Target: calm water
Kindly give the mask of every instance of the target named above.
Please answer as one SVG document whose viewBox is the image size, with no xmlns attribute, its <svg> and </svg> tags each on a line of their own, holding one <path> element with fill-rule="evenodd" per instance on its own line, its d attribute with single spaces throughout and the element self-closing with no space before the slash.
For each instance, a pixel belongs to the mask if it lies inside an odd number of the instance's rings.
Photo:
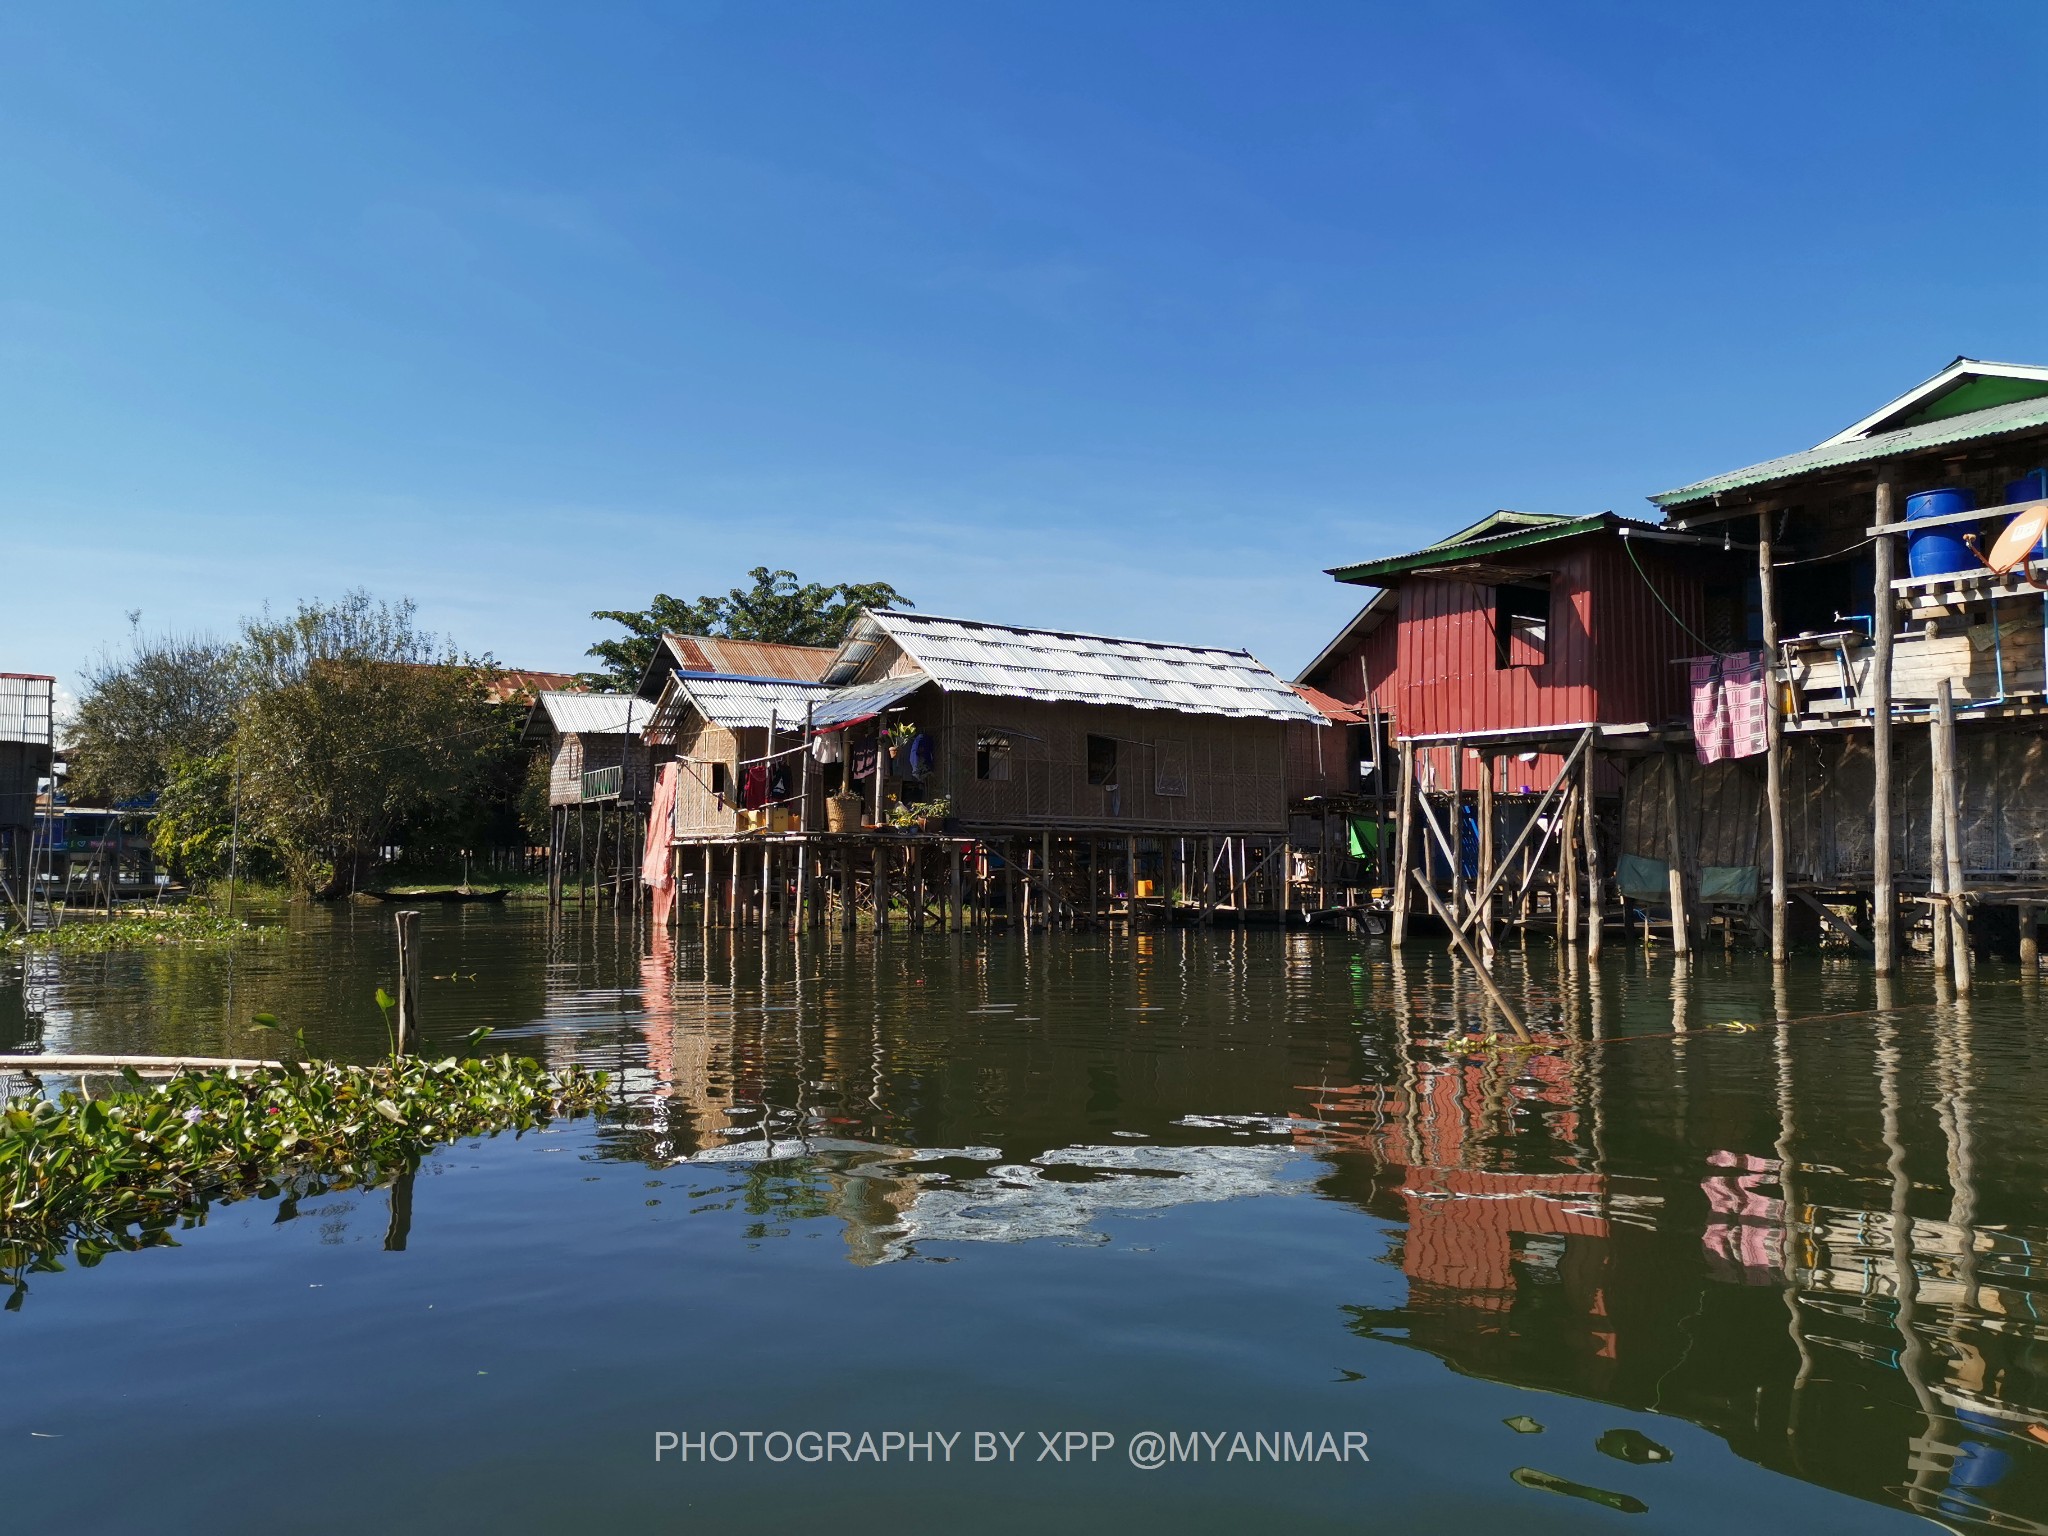
<svg viewBox="0 0 2048 1536">
<path fill-rule="evenodd" d="M 559 932 L 518 910 L 428 913 L 430 1032 L 452 1043 L 484 1023 L 514 1050 L 619 1069 L 638 1095 L 632 1115 L 445 1149 L 412 1181 L 409 1222 L 391 1190 L 220 1206 L 178 1246 L 36 1277 L 21 1312 L 0 1316 L 0 1473 L 19 1529 L 260 1531 L 689 1529 L 811 1521 L 837 1531 L 1434 1530 L 1849 1531 L 2048 1528 L 2048 1363 L 2040 1344 L 2048 1233 L 2048 1070 L 2035 985 L 1994 970 L 1965 1009 L 1911 973 L 1884 997 L 1855 962 L 1806 961 L 1775 995 L 1767 967 L 1712 959 L 1684 981 L 1630 953 L 1590 975 L 1535 947 L 1514 981 L 1580 1048 L 1475 1061 L 1434 1043 L 1478 1014 L 1451 964 L 1425 949 L 1397 963 L 1378 940 L 1266 933 L 1105 936 L 661 939 L 573 916 Z M 288 937 L 236 956 L 153 954 L 39 963 L 0 978 L 0 1045 L 261 1053 L 251 1013 L 275 1012 L 330 1054 L 371 1055 L 383 1038 L 372 990 L 391 975 L 388 913 L 292 913 Z M 654 1460 L 656 1435 L 728 1431 L 959 1432 L 950 1463 Z M 1371 1461 L 1130 1463 L 1132 1435 L 1234 1432 L 1367 1432 Z M 1021 1433 L 1013 1460 L 973 1461 L 975 1431 Z"/>
</svg>

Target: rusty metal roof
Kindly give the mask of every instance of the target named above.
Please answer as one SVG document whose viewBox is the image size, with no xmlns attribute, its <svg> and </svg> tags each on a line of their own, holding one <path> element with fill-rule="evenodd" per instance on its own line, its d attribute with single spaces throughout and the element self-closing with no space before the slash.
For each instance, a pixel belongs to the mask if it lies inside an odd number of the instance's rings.
<svg viewBox="0 0 2048 1536">
<path fill-rule="evenodd" d="M 852 682 L 883 636 L 893 640 L 925 676 L 948 692 L 1246 718 L 1321 721 L 1321 715 L 1247 651 L 1160 643 L 1054 630 L 1034 629 L 894 611 L 871 611 L 857 620 L 826 679 L 834 683 Z"/>
<path fill-rule="evenodd" d="M 812 682 L 821 680 L 835 653 L 833 648 L 738 640 L 728 638 L 671 634 L 662 637 L 675 656 L 675 665 L 687 672 L 743 678 L 775 678 Z"/>
</svg>

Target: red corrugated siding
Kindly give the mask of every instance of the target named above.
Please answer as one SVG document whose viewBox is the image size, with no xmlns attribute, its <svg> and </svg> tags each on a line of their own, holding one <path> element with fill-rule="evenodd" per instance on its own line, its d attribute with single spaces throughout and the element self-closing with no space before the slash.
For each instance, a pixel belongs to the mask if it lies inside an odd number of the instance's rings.
<svg viewBox="0 0 2048 1536">
<path fill-rule="evenodd" d="M 1552 600 L 1546 660 L 1538 667 L 1501 669 L 1495 666 L 1494 593 L 1491 585 L 1417 577 L 1404 582 L 1400 594 L 1397 717 L 1402 736 L 1458 735 L 1588 722 L 1608 724 L 1656 723 L 1685 714 L 1682 670 L 1670 662 L 1700 649 L 1656 599 L 1617 536 L 1605 533 L 1554 551 L 1533 551 L 1524 568 L 1551 577 Z M 1694 630 L 1703 627 L 1703 597 L 1699 581 L 1661 553 L 1637 552 L 1658 592 Z M 1511 759 L 1502 766 L 1501 791 L 1541 790 L 1553 783 L 1562 759 L 1546 754 L 1527 764 Z M 1450 785 L 1455 766 L 1448 748 L 1428 749 L 1417 771 L 1433 770 L 1436 785 Z M 1468 759 L 1464 781 L 1474 785 L 1479 768 Z"/>
</svg>

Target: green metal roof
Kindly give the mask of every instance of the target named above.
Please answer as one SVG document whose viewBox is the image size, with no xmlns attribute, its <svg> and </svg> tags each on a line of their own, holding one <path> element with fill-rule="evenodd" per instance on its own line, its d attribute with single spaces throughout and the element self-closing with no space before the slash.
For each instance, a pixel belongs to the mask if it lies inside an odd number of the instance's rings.
<svg viewBox="0 0 2048 1536">
<path fill-rule="evenodd" d="M 1381 578 L 1523 548 L 1567 538 L 1625 521 L 1609 513 L 1580 516 L 1508 512 L 1503 510 L 1441 542 L 1407 554 L 1327 570 L 1339 582 L 1380 586 Z"/>
<path fill-rule="evenodd" d="M 1929 449 L 2048 426 L 2048 399 L 2029 399 L 1946 417 L 1863 438 L 1831 443 L 1754 465 L 1650 497 L 1651 502 L 1666 510 L 1704 500 L 1725 492 L 1914 453 Z"/>
</svg>

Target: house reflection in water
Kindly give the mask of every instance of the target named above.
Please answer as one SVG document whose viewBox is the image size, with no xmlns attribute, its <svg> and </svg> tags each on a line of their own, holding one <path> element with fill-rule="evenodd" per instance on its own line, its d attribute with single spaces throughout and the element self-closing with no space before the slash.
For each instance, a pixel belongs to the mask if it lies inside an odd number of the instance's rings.
<svg viewBox="0 0 2048 1536">
<path fill-rule="evenodd" d="M 1967 1020 L 1951 1017 L 1935 1027 L 1934 1071 L 1905 1071 L 1891 1025 L 1860 1036 L 1862 1071 L 1873 1076 L 1869 1124 L 1826 1127 L 1825 1152 L 1805 1146 L 1793 1121 L 1793 1028 L 1778 1031 L 1773 1058 L 1780 1123 L 1733 1145 L 1710 1143 L 1740 1126 L 1711 1101 L 1673 1125 L 1666 1093 L 1642 1093 L 1644 1075 L 1684 1070 L 1685 1040 L 1634 1053 L 1628 1044 L 1501 1065 L 1418 1045 L 1385 1083 L 1316 1091 L 1317 1138 L 1339 1166 L 1323 1188 L 1402 1225 L 1390 1255 L 1408 1280 L 1401 1306 L 1346 1308 L 1356 1333 L 1428 1351 L 1464 1374 L 1686 1418 L 1716 1432 L 1744 1457 L 1803 1479 L 1919 1512 L 1952 1526 L 2048 1531 L 2048 1357 L 2041 1348 L 2047 1233 L 1973 1224 L 1969 1104 L 1955 1069 L 1967 1059 Z M 1927 1212 L 1935 1153 L 1950 1177 L 1946 1216 Z M 1851 1054 L 1799 1040 L 1823 1072 Z M 1934 1147 L 1904 1131 L 1932 1120 L 1942 1137 Z M 1524 1145 L 1539 1124 L 1557 1139 L 1544 1149 Z M 1603 1150 L 1575 1169 L 1569 1147 Z"/>
</svg>

